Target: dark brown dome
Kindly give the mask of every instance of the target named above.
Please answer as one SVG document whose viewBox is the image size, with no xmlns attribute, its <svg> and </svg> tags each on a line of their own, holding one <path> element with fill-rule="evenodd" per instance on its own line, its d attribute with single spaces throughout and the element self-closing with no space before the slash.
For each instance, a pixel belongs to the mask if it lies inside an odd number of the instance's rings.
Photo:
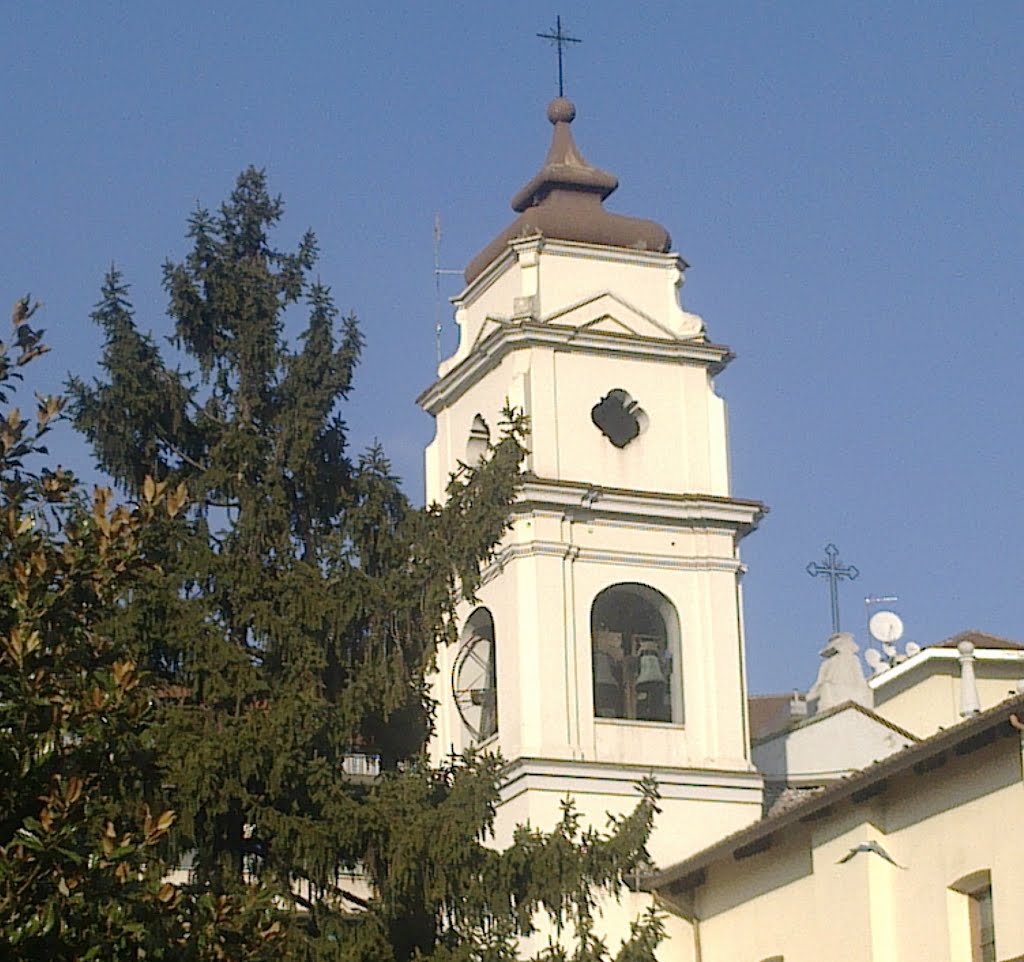
<svg viewBox="0 0 1024 962">
<path fill-rule="evenodd" d="M 466 283 L 471 283 L 506 247 L 510 240 L 539 233 L 548 238 L 663 252 L 670 250 L 671 238 L 666 229 L 653 221 L 622 216 L 605 211 L 601 202 L 618 187 L 617 177 L 588 164 L 576 146 L 569 126 L 576 114 L 574 103 L 560 96 L 548 104 L 547 117 L 554 127 L 551 145 L 543 167 L 512 199 L 512 208 L 521 215 L 484 248 L 470 263 L 465 272 Z"/>
</svg>

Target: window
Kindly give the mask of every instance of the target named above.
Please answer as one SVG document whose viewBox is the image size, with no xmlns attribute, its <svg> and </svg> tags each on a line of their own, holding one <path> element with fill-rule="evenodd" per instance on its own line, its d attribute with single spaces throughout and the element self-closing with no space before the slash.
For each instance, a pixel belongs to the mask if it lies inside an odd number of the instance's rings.
<svg viewBox="0 0 1024 962">
<path fill-rule="evenodd" d="M 968 958 L 973 962 L 996 962 L 995 933 L 991 876 L 988 870 L 980 870 L 963 877 L 950 886 L 951 909 L 950 918 L 951 950 L 954 958 Z"/>
<path fill-rule="evenodd" d="M 969 895 L 970 924 L 973 962 L 996 962 L 994 921 L 993 913 L 992 889 L 990 884 Z"/>
<path fill-rule="evenodd" d="M 647 415 L 639 405 L 627 392 L 621 389 L 613 389 L 594 406 L 591 411 L 592 421 L 612 444 L 617 448 L 623 448 L 642 433 L 646 428 L 649 420 Z"/>
<path fill-rule="evenodd" d="M 474 417 L 466 447 L 466 453 L 465 464 L 475 468 L 488 452 L 490 441 L 490 430 L 482 415 L 478 414 Z"/>
<path fill-rule="evenodd" d="M 464 726 L 474 742 L 479 743 L 491 737 L 498 731 L 497 678 L 496 673 L 494 620 L 489 610 L 482 607 L 476 609 L 467 620 L 461 636 L 452 671 L 452 691 L 455 704 Z"/>
<path fill-rule="evenodd" d="M 627 583 L 610 586 L 598 595 L 592 606 L 591 624 L 594 709 L 596 717 L 663 722 L 683 722 L 681 687 L 679 676 L 679 629 L 675 609 L 665 596 L 645 585 Z"/>
</svg>

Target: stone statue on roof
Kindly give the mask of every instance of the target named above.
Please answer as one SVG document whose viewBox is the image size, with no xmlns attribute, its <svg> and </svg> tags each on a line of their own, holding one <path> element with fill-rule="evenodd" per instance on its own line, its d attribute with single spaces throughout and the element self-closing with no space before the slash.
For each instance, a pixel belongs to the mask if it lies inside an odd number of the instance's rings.
<svg viewBox="0 0 1024 962">
<path fill-rule="evenodd" d="M 867 708 L 873 708 L 873 697 L 858 656 L 859 647 L 850 633 L 841 632 L 832 635 L 820 653 L 823 659 L 816 681 L 808 693 L 807 699 L 811 713 L 819 713 L 849 701 L 853 701 Z"/>
</svg>

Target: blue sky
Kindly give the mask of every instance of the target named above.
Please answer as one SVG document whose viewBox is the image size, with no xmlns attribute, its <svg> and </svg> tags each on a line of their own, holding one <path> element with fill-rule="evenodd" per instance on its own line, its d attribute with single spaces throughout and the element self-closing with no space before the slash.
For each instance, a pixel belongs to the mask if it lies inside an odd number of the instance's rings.
<svg viewBox="0 0 1024 962">
<path fill-rule="evenodd" d="M 803 570 L 833 540 L 862 576 L 841 590 L 844 624 L 864 640 L 865 595 L 894 594 L 909 638 L 927 645 L 971 626 L 1024 641 L 1022 551 L 1024 199 L 1021 159 L 1024 155 L 1024 6 L 1018 2 L 686 3 L 351 4 L 318 2 L 40 3 L 4 3 L 1 293 L 11 302 L 27 290 L 46 303 L 43 318 L 53 349 L 36 387 L 53 389 L 68 370 L 89 375 L 100 341 L 88 317 L 106 267 L 115 260 L 132 286 L 140 327 L 166 334 L 160 264 L 185 253 L 185 220 L 197 203 L 216 207 L 246 164 L 263 166 L 287 204 L 282 246 L 312 226 L 321 241 L 321 277 L 362 320 L 369 345 L 347 416 L 357 448 L 379 437 L 414 498 L 422 487 L 421 453 L 433 430 L 413 399 L 433 378 L 435 306 L 432 235 L 435 212 L 443 217 L 443 266 L 460 268 L 512 218 L 507 199 L 536 171 L 547 148 L 546 102 L 557 92 L 554 52 L 534 35 L 553 26 L 556 12 L 581 43 L 567 52 L 567 91 L 579 108 L 573 132 L 588 159 L 621 179 L 608 208 L 664 223 L 691 267 L 682 298 L 739 357 L 717 381 L 730 406 L 734 493 L 766 501 L 772 514 L 744 544 L 746 612 L 751 688 L 762 691 L 809 685 L 830 624 L 826 586 Z M 88 452 L 69 432 L 52 445 L 57 457 L 91 477 Z M 445 304 L 445 353 L 455 341 Z"/>
</svg>

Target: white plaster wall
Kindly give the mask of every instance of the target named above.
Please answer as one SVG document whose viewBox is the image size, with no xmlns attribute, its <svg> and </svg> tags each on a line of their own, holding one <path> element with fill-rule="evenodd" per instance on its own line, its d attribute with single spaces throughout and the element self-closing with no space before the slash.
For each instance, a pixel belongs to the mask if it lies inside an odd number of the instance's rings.
<svg viewBox="0 0 1024 962">
<path fill-rule="evenodd" d="M 480 590 L 480 603 L 489 607 L 495 621 L 500 749 L 507 759 L 520 756 L 750 771 L 744 719 L 743 649 L 736 599 L 738 570 L 729 533 L 651 524 L 633 526 L 596 517 L 576 522 L 559 511 L 535 511 L 518 518 L 503 544 L 512 552 Z M 629 582 L 645 584 L 669 599 L 679 616 L 681 649 L 674 662 L 682 678 L 683 718 L 679 724 L 598 720 L 594 716 L 590 619 L 594 598 L 611 585 Z M 450 698 L 446 678 L 436 695 L 442 702 L 438 731 L 444 748 L 464 745 L 455 714 L 443 706 Z M 438 665 L 450 675 L 450 652 Z M 465 604 L 460 614 L 467 618 L 473 607 Z"/>
<path fill-rule="evenodd" d="M 596 901 L 595 930 L 598 937 L 603 939 L 609 950 L 609 957 L 615 958 L 623 941 L 629 935 L 631 923 L 643 916 L 654 902 L 651 896 L 645 893 L 636 893 L 624 888 L 614 893 L 602 893 Z M 577 946 L 570 933 L 555 934 L 546 918 L 537 917 L 538 930 L 535 935 L 521 941 L 519 948 L 519 958 L 530 958 L 542 955 L 552 940 L 566 949 L 569 958 Z M 691 936 L 688 926 L 681 920 L 669 916 L 662 919 L 667 936 L 656 956 L 660 959 L 683 960 L 697 962 L 692 953 L 680 955 L 684 945 Z"/>
<path fill-rule="evenodd" d="M 705 365 L 672 359 L 623 357 L 612 353 L 581 353 L 549 347 L 529 347 L 505 355 L 496 367 L 437 415 L 436 436 L 427 452 L 427 500 L 441 500 L 448 476 L 466 456 L 466 445 L 475 415 L 482 415 L 496 440 L 505 401 L 529 415 L 530 429 L 528 469 L 543 478 L 662 493 L 730 495 L 725 404 L 715 393 Z M 647 428 L 624 448 L 616 448 L 593 423 L 591 411 L 613 388 L 627 391 L 647 417 Z"/>
<path fill-rule="evenodd" d="M 536 364 L 532 380 L 535 469 L 540 476 L 573 481 L 598 481 L 607 486 L 670 493 L 704 493 L 728 496 L 726 444 L 721 400 L 712 392 L 706 366 L 675 361 L 620 357 L 610 354 L 599 356 L 558 351 Z M 615 448 L 594 424 L 591 417 L 592 408 L 613 389 L 626 390 L 648 417 L 647 428 L 624 448 Z"/>
<path fill-rule="evenodd" d="M 677 255 L 531 238 L 513 243 L 509 255 L 483 274 L 454 300 L 461 341 L 454 356 L 442 366 L 442 374 L 468 355 L 488 317 L 512 318 L 516 313 L 516 298 L 533 298 L 532 314 L 538 318 L 547 318 L 597 294 L 610 291 L 620 295 L 638 310 L 655 319 L 667 329 L 667 336 L 695 336 L 703 330 L 700 318 L 683 310 L 679 302 L 679 290 L 683 282 L 682 263 Z"/>
<path fill-rule="evenodd" d="M 754 746 L 752 753 L 755 766 L 768 780 L 812 778 L 834 778 L 869 765 L 912 743 L 908 738 L 851 707 L 818 720 L 814 719 L 788 732 L 783 732 Z"/>
<path fill-rule="evenodd" d="M 624 816 L 634 809 L 640 797 L 636 787 L 642 775 L 650 775 L 658 781 L 661 797 L 658 804 L 660 810 L 647 848 L 655 865 L 664 867 L 703 848 L 712 841 L 745 827 L 760 817 L 760 781 L 754 777 L 718 778 L 697 771 L 681 772 L 655 768 L 647 771 L 636 770 L 631 778 L 624 773 L 607 773 L 608 777 L 581 778 L 578 772 L 558 777 L 548 770 L 548 777 L 535 774 L 511 785 L 511 795 L 498 810 L 495 843 L 500 849 L 510 844 L 516 827 L 526 823 L 549 832 L 561 817 L 563 802 L 571 795 L 584 825 L 603 830 L 608 829 L 608 815 Z"/>
<path fill-rule="evenodd" d="M 467 445 L 475 416 L 481 415 L 489 427 L 492 441 L 497 441 L 500 436 L 502 416 L 506 403 L 529 415 L 532 411 L 529 387 L 529 352 L 517 352 L 505 356 L 487 376 L 477 381 L 472 388 L 436 414 L 435 435 L 427 449 L 425 467 L 426 503 L 445 501 L 445 490 L 450 476 L 467 457 Z M 528 457 L 525 467 L 529 470 L 532 466 Z"/>
<path fill-rule="evenodd" d="M 954 666 L 933 664 L 889 689 L 875 690 L 875 710 L 882 716 L 921 737 L 926 737 L 942 727 L 947 727 L 960 721 L 958 710 L 959 680 L 950 669 Z"/>
</svg>

